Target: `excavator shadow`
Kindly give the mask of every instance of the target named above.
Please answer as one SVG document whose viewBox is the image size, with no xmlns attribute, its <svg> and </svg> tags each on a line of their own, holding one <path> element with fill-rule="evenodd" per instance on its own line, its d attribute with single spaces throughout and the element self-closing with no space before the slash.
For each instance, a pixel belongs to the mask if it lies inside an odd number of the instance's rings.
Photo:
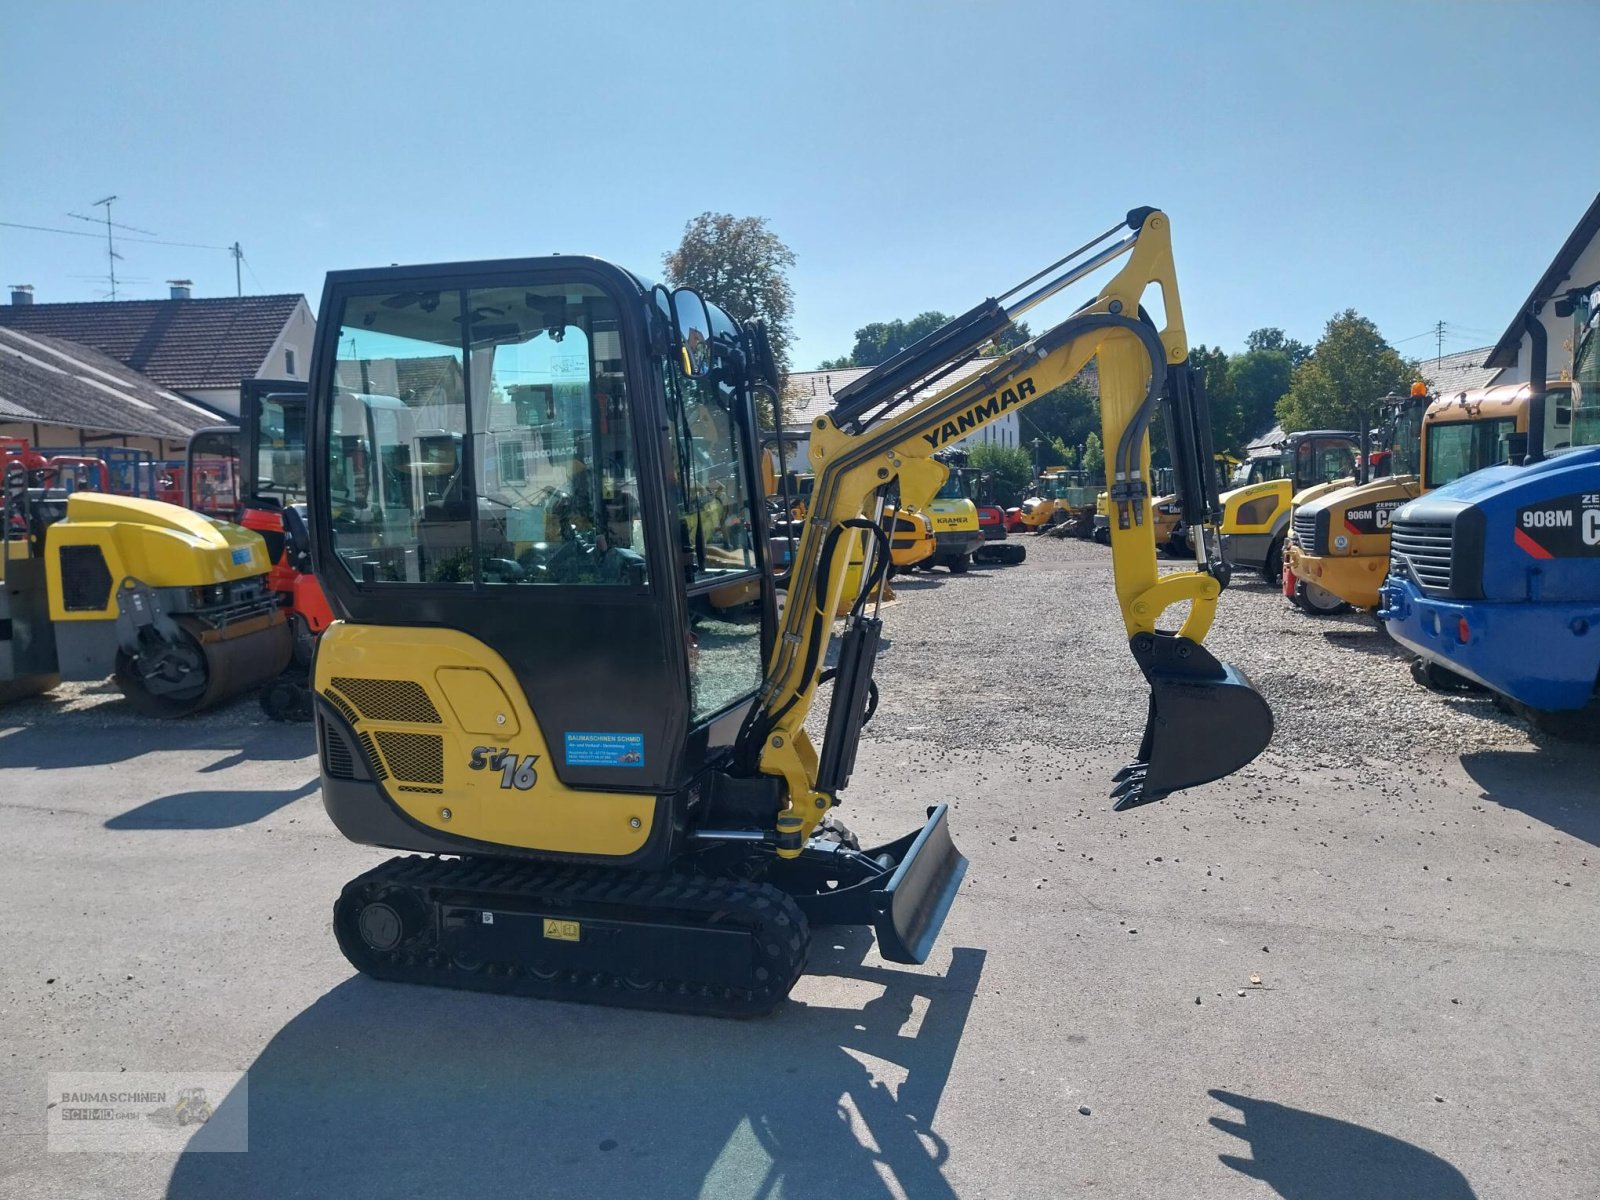
<svg viewBox="0 0 1600 1200">
<path fill-rule="evenodd" d="M 160 797 L 104 822 L 105 829 L 117 831 L 171 829 L 207 830 L 237 827 L 260 820 L 301 798 L 318 792 L 320 783 L 316 776 L 298 787 L 280 790 L 234 791 L 189 791 Z"/>
<path fill-rule="evenodd" d="M 956 947 L 942 975 L 860 963 L 864 943 L 819 931 L 808 1001 L 791 1001 L 770 1018 L 740 1022 L 565 1005 L 351 979 L 324 995 L 281 1030 L 249 1068 L 247 1102 L 235 1092 L 222 1103 L 248 1105 L 249 1151 L 244 1154 L 188 1153 L 179 1158 L 168 1186 L 169 1200 L 319 1195 L 356 1197 L 500 1195 L 801 1198 L 954 1197 L 943 1170 L 950 1149 L 932 1127 L 983 972 L 984 951 Z"/>
<path fill-rule="evenodd" d="M 1489 750 L 1462 754 L 1460 764 L 1479 789 L 1484 800 L 1528 816 L 1594 846 L 1600 846 L 1600 800 L 1593 784 L 1600 767 L 1600 749 L 1553 742 L 1537 751 Z"/>
<path fill-rule="evenodd" d="M 1214 1088 L 1208 1095 L 1239 1112 L 1240 1120 L 1211 1116 L 1210 1125 L 1241 1140 L 1238 1153 L 1219 1155 L 1220 1161 L 1243 1175 L 1266 1183 L 1277 1195 L 1295 1200 L 1389 1200 L 1402 1196 L 1418 1200 L 1475 1200 L 1476 1193 L 1462 1174 L 1449 1162 L 1415 1145 L 1376 1130 L 1304 1110 Z"/>
<path fill-rule="evenodd" d="M 166 721 L 144 719 L 135 724 L 87 727 L 68 718 L 49 725 L 23 725 L 0 735 L 0 768 L 30 768 L 36 770 L 72 769 L 126 762 L 147 754 L 169 751 L 219 751 L 222 756 L 197 770 L 202 774 L 217 773 L 243 763 L 307 761 L 317 752 L 310 725 L 259 725 L 227 726 L 211 724 L 204 714 L 180 720 Z"/>
</svg>

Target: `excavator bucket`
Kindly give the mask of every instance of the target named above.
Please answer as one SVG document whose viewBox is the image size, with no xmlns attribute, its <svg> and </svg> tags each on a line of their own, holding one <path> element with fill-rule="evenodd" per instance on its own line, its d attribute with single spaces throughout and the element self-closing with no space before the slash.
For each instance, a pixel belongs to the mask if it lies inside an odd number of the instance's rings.
<svg viewBox="0 0 1600 1200">
<path fill-rule="evenodd" d="M 1151 688 L 1147 722 L 1137 761 L 1117 772 L 1112 795 L 1116 812 L 1159 800 L 1172 792 L 1221 778 L 1252 761 L 1270 741 L 1274 723 L 1270 708 L 1242 671 L 1213 657 L 1203 646 L 1176 633 L 1140 633 L 1131 640 L 1131 650 Z"/>
</svg>

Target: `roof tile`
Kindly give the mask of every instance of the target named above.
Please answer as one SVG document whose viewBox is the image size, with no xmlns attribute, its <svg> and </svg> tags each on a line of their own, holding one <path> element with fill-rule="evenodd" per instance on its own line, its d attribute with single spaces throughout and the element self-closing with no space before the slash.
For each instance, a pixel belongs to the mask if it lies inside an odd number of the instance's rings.
<svg viewBox="0 0 1600 1200">
<path fill-rule="evenodd" d="M 80 428 L 91 432 L 186 440 L 198 428 L 218 424 L 221 418 L 207 409 L 163 387 L 98 351 L 53 337 L 0 327 L 0 420 L 39 422 Z"/>
<path fill-rule="evenodd" d="M 179 389 L 234 388 L 243 379 L 257 376 L 279 334 L 304 298 L 298 294 L 170 300 L 81 302 L 0 306 L 0 326 L 75 342 L 101 352 L 164 387 Z"/>
</svg>

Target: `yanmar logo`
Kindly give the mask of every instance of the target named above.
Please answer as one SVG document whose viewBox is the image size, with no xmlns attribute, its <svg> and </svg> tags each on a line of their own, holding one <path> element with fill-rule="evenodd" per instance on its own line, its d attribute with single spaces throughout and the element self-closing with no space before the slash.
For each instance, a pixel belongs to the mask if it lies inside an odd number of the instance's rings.
<svg viewBox="0 0 1600 1200">
<path fill-rule="evenodd" d="M 936 431 L 922 435 L 935 450 L 963 436 L 1005 412 L 1009 408 L 1036 394 L 1036 386 L 1030 376 L 1018 381 L 1015 386 L 994 394 L 960 414 L 953 420 L 947 421 Z"/>
</svg>

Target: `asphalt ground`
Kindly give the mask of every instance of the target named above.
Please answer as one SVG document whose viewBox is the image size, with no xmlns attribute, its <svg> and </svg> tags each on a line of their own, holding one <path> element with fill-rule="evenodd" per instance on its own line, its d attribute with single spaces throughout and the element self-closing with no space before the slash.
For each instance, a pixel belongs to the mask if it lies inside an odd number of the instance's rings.
<svg viewBox="0 0 1600 1200">
<path fill-rule="evenodd" d="M 1279 714 L 1280 741 L 1236 776 L 1121 815 L 1104 799 L 1110 776 L 1138 739 L 1143 691 L 1114 622 L 1107 554 L 1093 546 L 1035 540 L 1021 568 L 901 580 L 901 601 L 885 609 L 884 704 L 860 755 L 844 815 L 867 836 L 897 836 L 943 799 L 971 869 L 933 956 L 923 969 L 884 964 L 862 936 L 821 931 L 791 1003 L 748 1023 L 619 1011 L 376 983 L 354 976 L 330 936 L 330 905 L 344 882 L 387 856 L 343 841 L 321 812 L 309 730 L 262 723 L 247 700 L 212 720 L 162 725 L 132 717 L 104 690 L 0 709 L 0 911 L 0 1196 L 47 1197 L 990 1197 L 1591 1198 L 1600 1194 L 1600 908 L 1600 755 L 1538 741 L 1484 704 L 1407 692 L 1399 731 L 1369 730 L 1394 701 L 1362 708 L 1362 672 L 1389 688 L 1405 668 L 1350 617 L 1332 639 L 1259 584 L 1230 588 L 1213 644 L 1256 679 Z M 248 1071 L 248 1153 L 50 1153 L 44 1136 L 48 1072 Z"/>
</svg>

